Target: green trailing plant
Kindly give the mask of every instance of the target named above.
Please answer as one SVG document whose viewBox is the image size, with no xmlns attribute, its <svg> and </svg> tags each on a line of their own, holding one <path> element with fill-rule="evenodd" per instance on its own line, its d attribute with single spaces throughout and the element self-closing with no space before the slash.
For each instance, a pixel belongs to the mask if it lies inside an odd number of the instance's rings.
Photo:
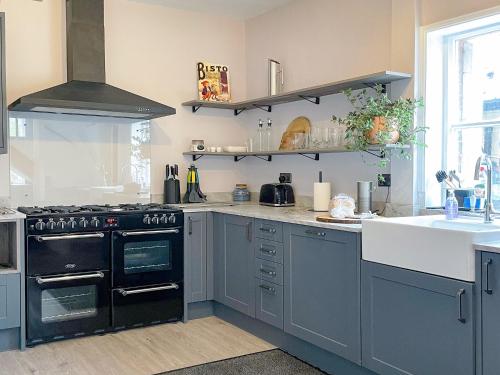
<svg viewBox="0 0 500 375">
<path fill-rule="evenodd" d="M 418 134 L 426 131 L 426 127 L 420 126 L 414 126 L 414 116 L 416 109 L 423 106 L 423 100 L 400 98 L 393 100 L 385 93 L 383 85 L 376 85 L 371 93 L 366 89 L 355 91 L 349 89 L 342 91 L 355 109 L 342 119 L 332 115 L 332 120 L 346 126 L 345 137 L 348 150 L 357 151 L 376 151 L 384 156 L 377 164 L 381 168 L 385 168 L 390 160 L 390 156 L 394 154 L 403 159 L 412 159 L 409 146 L 414 145 L 426 146 L 418 142 Z M 385 125 L 375 131 L 375 141 L 370 135 L 374 127 L 374 121 L 377 117 L 384 119 Z M 394 147 L 386 148 L 387 143 L 393 143 Z M 394 141 L 395 132 L 399 132 L 399 137 Z"/>
</svg>

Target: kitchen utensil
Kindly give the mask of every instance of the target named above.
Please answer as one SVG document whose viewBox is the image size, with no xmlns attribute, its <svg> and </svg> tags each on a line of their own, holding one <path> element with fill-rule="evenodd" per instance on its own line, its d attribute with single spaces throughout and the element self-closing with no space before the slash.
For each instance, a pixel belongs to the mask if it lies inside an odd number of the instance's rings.
<svg viewBox="0 0 500 375">
<path fill-rule="evenodd" d="M 191 165 L 188 171 L 187 180 L 187 188 L 183 200 L 184 203 L 201 203 L 206 201 L 206 197 L 201 191 L 199 184 L 199 179 L 198 172 L 197 168 L 193 165 Z"/>
<path fill-rule="evenodd" d="M 181 202 L 180 195 L 180 183 L 177 178 L 178 174 L 178 165 L 170 166 L 167 163 L 166 168 L 166 178 L 164 182 L 164 203 L 173 204 L 178 204 Z"/>
<path fill-rule="evenodd" d="M 456 181 L 458 184 L 458 188 L 461 188 L 461 180 L 456 173 L 456 171 L 454 170 L 450 170 L 448 174 L 449 174 L 449 178 Z"/>
<path fill-rule="evenodd" d="M 329 223 L 352 224 L 361 224 L 361 219 L 349 218 L 335 218 L 331 216 L 327 215 L 323 215 L 325 216 L 320 216 L 316 217 L 316 221 L 320 222 Z"/>
<path fill-rule="evenodd" d="M 294 134 L 297 133 L 309 134 L 311 129 L 311 124 L 309 119 L 303 116 L 301 116 L 294 119 L 288 126 L 285 132 L 283 133 L 279 149 L 282 150 L 293 150 L 293 145 L 292 143 L 294 138 Z"/>
<path fill-rule="evenodd" d="M 268 96 L 279 94 L 283 91 L 284 83 L 284 71 L 281 65 L 278 61 L 272 59 L 268 59 Z"/>
<path fill-rule="evenodd" d="M 457 188 L 452 182 L 446 171 L 442 170 L 440 170 L 436 172 L 436 178 L 439 183 L 446 182 L 446 183 L 450 188 L 455 189 Z"/>
<path fill-rule="evenodd" d="M 373 181 L 357 181 L 357 213 L 368 213 L 372 211 L 372 203 Z"/>
<path fill-rule="evenodd" d="M 245 152 L 247 151 L 247 147 L 243 146 L 227 146 L 223 148 L 224 152 L 234 153 L 241 152 Z"/>
</svg>

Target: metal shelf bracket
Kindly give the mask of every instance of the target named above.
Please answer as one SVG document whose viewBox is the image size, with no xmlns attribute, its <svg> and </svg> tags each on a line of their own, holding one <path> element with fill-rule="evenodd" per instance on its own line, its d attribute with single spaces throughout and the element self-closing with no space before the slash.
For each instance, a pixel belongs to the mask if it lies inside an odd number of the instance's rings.
<svg viewBox="0 0 500 375">
<path fill-rule="evenodd" d="M 238 156 L 234 156 L 234 162 L 237 162 L 245 158 L 247 156 L 245 155 L 240 155 Z"/>
<path fill-rule="evenodd" d="M 199 155 L 192 155 L 192 160 L 195 161 L 199 160 L 200 158 L 204 156 L 204 155 L 197 154 Z"/>
<path fill-rule="evenodd" d="M 312 160 L 319 161 L 319 153 L 311 154 L 299 153 L 299 155 L 303 156 Z"/>
<path fill-rule="evenodd" d="M 378 151 L 365 150 L 363 151 L 369 154 L 378 158 L 382 159 L 386 158 L 386 152 L 382 150 Z"/>
<path fill-rule="evenodd" d="M 192 113 L 196 113 L 203 105 L 204 104 L 196 104 L 198 105 L 193 105 L 192 108 Z"/>
<path fill-rule="evenodd" d="M 265 161 L 271 162 L 272 160 L 272 155 L 260 156 L 262 155 L 254 155 L 255 157 Z"/>
<path fill-rule="evenodd" d="M 299 95 L 299 97 L 312 103 L 318 105 L 320 104 L 320 97 L 316 96 L 313 96 Z"/>
<path fill-rule="evenodd" d="M 242 108 L 238 109 L 234 109 L 234 116 L 238 116 L 240 114 L 247 109 L 245 108 Z"/>
<path fill-rule="evenodd" d="M 267 112 L 272 112 L 272 106 L 270 105 L 263 105 L 253 104 L 253 106 Z"/>
</svg>

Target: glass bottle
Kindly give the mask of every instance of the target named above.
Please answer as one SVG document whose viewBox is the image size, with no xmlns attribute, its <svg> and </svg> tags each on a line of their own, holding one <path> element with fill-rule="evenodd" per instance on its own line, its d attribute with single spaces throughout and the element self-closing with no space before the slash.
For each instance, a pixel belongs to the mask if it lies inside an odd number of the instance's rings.
<svg viewBox="0 0 500 375">
<path fill-rule="evenodd" d="M 266 137 L 266 143 L 267 151 L 271 151 L 272 145 L 272 120 L 268 118 L 267 122 Z"/>
<path fill-rule="evenodd" d="M 258 131 L 258 145 L 259 151 L 264 151 L 263 134 L 263 122 L 260 118 L 259 120 L 258 127 L 257 133 Z"/>
</svg>

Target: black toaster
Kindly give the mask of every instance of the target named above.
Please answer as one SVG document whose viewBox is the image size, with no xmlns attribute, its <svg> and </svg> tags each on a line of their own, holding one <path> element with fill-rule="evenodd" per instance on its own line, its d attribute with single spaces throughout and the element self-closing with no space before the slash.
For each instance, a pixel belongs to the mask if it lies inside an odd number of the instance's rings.
<svg viewBox="0 0 500 375">
<path fill-rule="evenodd" d="M 272 183 L 270 184 L 265 184 L 261 186 L 260 193 L 259 203 L 262 205 L 277 207 L 295 206 L 295 199 L 294 195 L 293 188 L 290 184 L 282 183 Z"/>
</svg>

